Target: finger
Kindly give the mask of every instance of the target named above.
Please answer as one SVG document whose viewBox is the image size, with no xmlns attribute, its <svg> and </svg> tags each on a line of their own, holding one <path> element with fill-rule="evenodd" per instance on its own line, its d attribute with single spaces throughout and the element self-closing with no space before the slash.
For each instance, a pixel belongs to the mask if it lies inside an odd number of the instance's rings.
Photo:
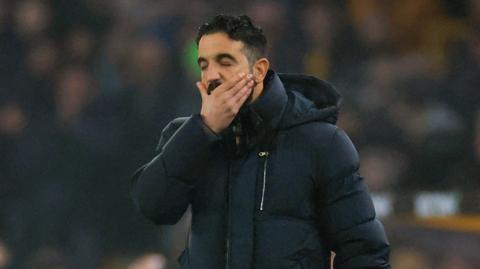
<svg viewBox="0 0 480 269">
<path fill-rule="evenodd" d="M 245 101 L 250 95 L 253 90 L 252 86 L 248 85 L 246 86 L 234 96 L 234 99 L 237 105 L 239 106 L 243 105 L 243 104 Z"/>
<path fill-rule="evenodd" d="M 239 82 L 240 82 L 245 78 L 246 74 L 242 72 L 237 75 L 235 75 L 230 78 L 223 83 L 215 89 L 216 94 L 220 94 L 231 89 L 233 87 Z"/>
<path fill-rule="evenodd" d="M 241 80 L 229 90 L 228 90 L 223 94 L 225 94 L 225 98 L 229 99 L 233 97 L 246 86 L 250 86 L 249 87 L 253 86 L 253 76 L 250 74 L 246 76 L 245 79 Z"/>
<path fill-rule="evenodd" d="M 231 98 L 232 99 L 236 102 L 247 92 L 249 92 L 253 87 L 253 81 L 250 81 L 234 94 Z"/>
<path fill-rule="evenodd" d="M 244 93 L 246 94 L 243 94 L 237 102 L 237 106 L 240 108 L 246 101 L 250 95 L 252 90 L 254 90 L 250 88 Z"/>
<path fill-rule="evenodd" d="M 197 89 L 198 89 L 201 95 L 201 98 L 204 99 L 208 96 L 208 94 L 207 87 L 203 84 L 205 83 L 200 82 L 196 82 Z"/>
<path fill-rule="evenodd" d="M 248 85 L 249 81 L 247 79 L 243 79 L 239 81 L 239 82 L 229 89 L 222 93 L 222 97 L 226 99 L 227 100 L 232 98 L 247 85 Z"/>
<path fill-rule="evenodd" d="M 238 92 L 234 97 L 235 98 L 230 98 L 227 102 L 227 112 L 234 116 L 237 114 L 243 104 L 247 99 L 253 89 L 251 88 L 253 87 L 246 86 L 239 91 Z"/>
</svg>

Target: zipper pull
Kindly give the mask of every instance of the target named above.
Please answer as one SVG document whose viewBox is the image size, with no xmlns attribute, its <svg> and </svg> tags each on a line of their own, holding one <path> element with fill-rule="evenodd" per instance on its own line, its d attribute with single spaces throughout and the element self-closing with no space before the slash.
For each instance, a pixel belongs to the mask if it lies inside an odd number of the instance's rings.
<svg viewBox="0 0 480 269">
<path fill-rule="evenodd" d="M 262 151 L 258 153 L 258 156 L 261 157 L 265 157 L 269 156 L 269 152 L 267 151 Z"/>
</svg>

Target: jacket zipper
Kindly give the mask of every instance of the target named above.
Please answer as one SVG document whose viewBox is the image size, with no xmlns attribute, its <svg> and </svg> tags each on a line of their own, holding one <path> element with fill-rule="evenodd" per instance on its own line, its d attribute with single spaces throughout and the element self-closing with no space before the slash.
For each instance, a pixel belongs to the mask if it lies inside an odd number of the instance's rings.
<svg viewBox="0 0 480 269">
<path fill-rule="evenodd" d="M 259 210 L 262 211 L 263 211 L 264 207 L 264 203 L 266 186 L 266 180 L 267 180 L 266 176 L 268 163 L 269 153 L 268 151 L 263 151 L 258 153 L 259 157 L 261 157 L 265 159 L 263 165 L 263 174 L 262 189 L 260 205 Z"/>
</svg>

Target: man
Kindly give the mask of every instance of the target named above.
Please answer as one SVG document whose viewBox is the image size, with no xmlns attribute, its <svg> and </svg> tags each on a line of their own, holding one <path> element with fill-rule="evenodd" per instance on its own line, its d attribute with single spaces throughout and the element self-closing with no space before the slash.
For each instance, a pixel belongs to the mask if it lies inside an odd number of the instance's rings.
<svg viewBox="0 0 480 269">
<path fill-rule="evenodd" d="M 362 179 L 358 174 L 358 158 L 356 150 L 344 132 L 334 125 L 336 119 L 340 97 L 330 85 L 313 77 L 301 75 L 280 75 L 269 69 L 269 62 L 265 56 L 266 39 L 261 30 L 253 25 L 247 16 L 236 17 L 220 15 L 200 27 L 197 38 L 201 81 L 196 84 L 203 100 L 200 113 L 187 118 L 175 119 L 164 129 L 158 147 L 158 155 L 134 175 L 132 194 L 135 204 L 144 215 L 160 224 L 172 224 L 178 221 L 190 204 L 192 209 L 192 223 L 187 247 L 179 259 L 182 268 L 217 269 L 224 268 L 235 269 L 330 268 L 330 251 L 335 253 L 334 268 L 390 268 L 388 261 L 389 247 L 382 225 L 376 220 L 373 205 Z"/>
</svg>

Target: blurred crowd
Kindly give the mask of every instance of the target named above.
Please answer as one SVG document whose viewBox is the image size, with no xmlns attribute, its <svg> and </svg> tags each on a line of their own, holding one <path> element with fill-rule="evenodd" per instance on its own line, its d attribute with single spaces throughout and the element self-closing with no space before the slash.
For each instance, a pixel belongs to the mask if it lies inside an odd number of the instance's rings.
<svg viewBox="0 0 480 269">
<path fill-rule="evenodd" d="M 0 0 L 0 268 L 128 268 L 133 269 L 166 268 L 165 257 L 154 252 L 160 251 L 168 257 L 175 256 L 185 243 L 178 239 L 182 229 L 161 231 L 136 213 L 129 199 L 128 179 L 134 170 L 154 156 L 154 149 L 162 129 L 172 118 L 199 112 L 200 100 L 194 85 L 199 76 L 194 38 L 200 24 L 219 13 L 250 15 L 266 34 L 269 42 L 269 56 L 273 69 L 279 72 L 308 73 L 332 82 L 343 96 L 343 106 L 339 122 L 355 143 L 361 155 L 361 171 L 372 193 L 392 193 L 398 197 L 409 196 L 418 191 L 456 190 L 472 198 L 480 195 L 480 0 L 405 0 L 399 1 L 365 0 L 312 1 L 306 0 L 189 1 L 185 0 Z M 480 212 L 479 204 L 465 202 L 465 212 Z M 132 259 L 144 253 L 152 253 L 136 260 Z"/>
</svg>

